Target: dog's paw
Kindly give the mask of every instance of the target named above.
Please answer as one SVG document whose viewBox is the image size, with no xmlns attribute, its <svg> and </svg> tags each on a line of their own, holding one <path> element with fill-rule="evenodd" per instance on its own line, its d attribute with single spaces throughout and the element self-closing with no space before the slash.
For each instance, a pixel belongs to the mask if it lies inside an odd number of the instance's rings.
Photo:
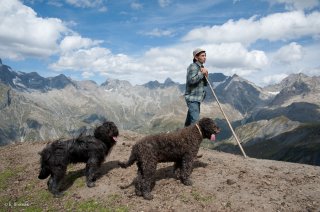
<svg viewBox="0 0 320 212">
<path fill-rule="evenodd" d="M 182 183 L 187 186 L 192 186 L 193 184 L 192 180 L 188 179 L 184 180 L 182 180 Z"/>
<path fill-rule="evenodd" d="M 50 178 L 47 182 L 47 184 L 49 191 L 52 191 L 53 189 L 53 180 L 50 176 Z"/>
<path fill-rule="evenodd" d="M 53 194 L 54 196 L 54 198 L 60 198 L 64 195 L 63 192 L 57 192 Z"/>
<path fill-rule="evenodd" d="M 173 173 L 177 180 L 178 179 L 181 177 L 181 173 L 180 169 L 175 169 L 177 170 L 173 170 Z"/>
<path fill-rule="evenodd" d="M 91 188 L 94 187 L 95 187 L 95 182 L 87 182 L 87 187 Z"/>
<path fill-rule="evenodd" d="M 143 193 L 143 198 L 147 200 L 152 200 L 153 199 L 153 195 L 152 194 L 148 192 L 149 193 Z"/>
<path fill-rule="evenodd" d="M 135 189 L 135 194 L 138 196 L 142 196 L 143 195 L 141 191 L 137 189 Z"/>
</svg>

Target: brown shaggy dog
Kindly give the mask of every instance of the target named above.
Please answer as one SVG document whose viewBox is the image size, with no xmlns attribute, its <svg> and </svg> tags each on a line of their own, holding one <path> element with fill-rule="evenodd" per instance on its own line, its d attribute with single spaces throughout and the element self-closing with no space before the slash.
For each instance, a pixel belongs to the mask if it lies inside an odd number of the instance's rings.
<svg viewBox="0 0 320 212">
<path fill-rule="evenodd" d="M 143 138 L 133 146 L 128 162 L 119 162 L 119 166 L 126 168 L 137 161 L 138 172 L 138 176 L 135 183 L 135 191 L 137 196 L 142 196 L 146 199 L 150 200 L 154 197 L 150 194 L 152 189 L 155 184 L 154 176 L 157 168 L 157 163 L 162 162 L 174 162 L 174 170 L 181 182 L 186 185 L 192 185 L 192 182 L 189 178 L 192 172 L 193 164 L 194 160 L 197 156 L 200 144 L 205 137 L 214 141 L 215 134 L 219 133 L 220 129 L 210 118 L 202 118 L 198 123 L 179 130 L 175 132 L 158 134 L 147 136 Z"/>
</svg>

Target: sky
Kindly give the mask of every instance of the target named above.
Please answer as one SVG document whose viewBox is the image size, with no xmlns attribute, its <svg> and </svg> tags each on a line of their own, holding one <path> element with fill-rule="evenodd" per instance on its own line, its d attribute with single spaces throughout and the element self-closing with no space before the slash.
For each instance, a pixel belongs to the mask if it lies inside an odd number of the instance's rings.
<svg viewBox="0 0 320 212">
<path fill-rule="evenodd" d="M 185 83 L 187 67 L 192 63 L 192 51 L 199 47 L 206 50 L 207 58 L 205 66 L 211 73 L 222 73 L 228 76 L 236 74 L 260 86 L 277 83 L 292 73 L 303 73 L 310 76 L 320 76 L 320 0 L 205 0 L 199 1 L 179 0 L 0 0 L 0 57 L 3 63 L 10 66 L 16 71 L 29 72 L 37 72 L 45 78 L 62 74 L 75 80 L 92 80 L 100 84 L 109 79 L 127 80 L 134 85 L 156 80 L 162 82 L 168 78 L 180 83 Z"/>
</svg>

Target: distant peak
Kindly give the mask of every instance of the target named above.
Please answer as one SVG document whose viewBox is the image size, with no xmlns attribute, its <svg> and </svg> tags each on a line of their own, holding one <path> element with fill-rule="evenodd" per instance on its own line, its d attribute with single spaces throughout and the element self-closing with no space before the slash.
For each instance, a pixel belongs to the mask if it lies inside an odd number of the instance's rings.
<svg viewBox="0 0 320 212">
<path fill-rule="evenodd" d="M 240 78 L 240 76 L 236 74 L 235 74 L 231 77 L 234 78 Z"/>
<path fill-rule="evenodd" d="M 64 74 L 60 74 L 56 77 L 66 77 L 67 78 Z"/>
<path fill-rule="evenodd" d="M 0 57 L 0 65 L 2 65 L 2 61 Z"/>
<path fill-rule="evenodd" d="M 173 86 L 179 85 L 179 83 L 174 82 L 172 79 L 168 77 L 163 83 L 161 83 L 157 80 L 146 82 L 148 83 L 143 84 L 143 86 L 148 88 L 150 89 L 165 88 Z"/>
<path fill-rule="evenodd" d="M 174 83 L 174 81 L 170 78 L 169 77 L 164 81 L 165 85 L 167 83 Z"/>
<path fill-rule="evenodd" d="M 150 81 L 142 85 L 145 87 L 150 88 L 151 88 L 151 89 L 160 87 L 161 84 L 156 80 L 152 81 Z"/>
<path fill-rule="evenodd" d="M 164 81 L 163 86 L 166 87 L 177 85 L 176 84 L 171 78 L 168 78 Z"/>
<path fill-rule="evenodd" d="M 236 74 L 235 74 L 231 77 L 230 78 L 230 82 L 234 82 L 241 81 L 239 82 L 245 81 L 247 81 L 238 75 Z"/>
<path fill-rule="evenodd" d="M 222 73 L 209 73 L 208 79 L 209 77 L 210 82 L 217 83 L 221 83 L 225 81 L 228 77 Z"/>
<path fill-rule="evenodd" d="M 120 87 L 130 87 L 132 86 L 130 82 L 125 80 L 122 80 L 110 78 L 109 79 L 105 79 L 107 80 L 99 86 L 107 87 L 111 87 L 113 88 Z"/>
<path fill-rule="evenodd" d="M 298 80 L 302 80 L 310 78 L 309 77 L 309 76 L 302 73 L 297 73 L 295 74 L 291 74 L 282 80 L 279 84 L 282 84 L 287 86 L 292 84 L 293 83 Z"/>
</svg>

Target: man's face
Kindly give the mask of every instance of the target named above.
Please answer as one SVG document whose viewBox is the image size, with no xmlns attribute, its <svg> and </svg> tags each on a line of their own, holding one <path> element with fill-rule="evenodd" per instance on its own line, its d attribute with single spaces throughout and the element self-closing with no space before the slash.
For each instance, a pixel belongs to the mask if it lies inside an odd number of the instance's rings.
<svg viewBox="0 0 320 212">
<path fill-rule="evenodd" d="M 206 54 L 207 53 L 203 52 L 201 53 L 197 56 L 195 57 L 197 61 L 198 61 L 203 64 L 204 62 L 205 64 L 206 58 Z"/>
</svg>

